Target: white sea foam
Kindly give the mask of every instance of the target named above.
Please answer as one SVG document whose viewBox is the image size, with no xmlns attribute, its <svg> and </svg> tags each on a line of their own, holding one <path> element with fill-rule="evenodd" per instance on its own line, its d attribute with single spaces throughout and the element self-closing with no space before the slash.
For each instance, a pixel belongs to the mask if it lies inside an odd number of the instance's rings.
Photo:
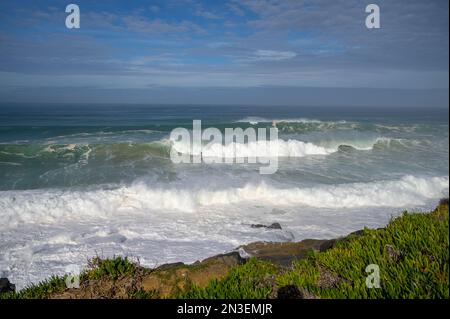
<svg viewBox="0 0 450 319">
<path fill-rule="evenodd" d="M 144 214 L 150 211 L 159 211 L 168 212 L 173 211 L 194 212 L 205 207 L 210 208 L 217 206 L 224 206 L 252 202 L 271 207 L 296 206 L 300 205 L 312 207 L 335 208 L 378 207 L 401 207 L 411 205 L 422 205 L 428 200 L 448 195 L 449 177 L 422 177 L 406 176 L 398 180 L 378 181 L 366 183 L 355 183 L 332 185 L 325 185 L 307 188 L 277 188 L 266 183 L 248 184 L 242 187 L 211 190 L 207 188 L 189 189 L 158 188 L 149 186 L 141 182 L 115 189 L 83 191 L 43 190 L 15 191 L 6 191 L 0 192 L 0 217 L 4 221 L 0 227 L 6 228 L 29 222 L 36 223 L 51 223 L 61 219 L 79 220 L 85 218 L 107 218 L 116 214 Z"/>
<path fill-rule="evenodd" d="M 300 118 L 293 118 L 287 119 L 279 118 L 269 119 L 261 117 L 253 116 L 249 116 L 251 117 L 246 117 L 235 122 L 242 123 L 249 123 L 253 125 L 260 123 L 270 123 L 274 122 L 281 123 L 279 122 L 288 123 L 323 123 L 325 122 L 316 119 Z M 346 121 L 338 121 L 336 122 L 329 122 L 332 123 L 346 123 Z"/>
<path fill-rule="evenodd" d="M 233 249 L 242 244 L 255 241 L 279 241 L 300 240 L 306 238 L 334 238 L 364 227 L 380 227 L 386 224 L 391 216 L 399 213 L 400 209 L 420 207 L 426 209 L 432 208 L 440 196 L 448 196 L 448 177 L 420 177 L 406 176 L 397 180 L 380 181 L 299 188 L 279 188 L 266 184 L 249 184 L 243 187 L 214 190 L 207 188 L 177 188 L 159 189 L 140 183 L 113 189 L 81 191 L 43 190 L 9 191 L 0 192 L 0 233 L 3 237 L 0 256 L 0 276 L 8 277 L 20 289 L 31 283 L 36 283 L 53 275 L 64 275 L 66 266 L 86 267 L 86 260 L 99 254 L 105 257 L 111 257 L 115 255 L 138 256 L 143 265 L 152 267 L 169 262 L 191 262 Z M 283 230 L 264 230 L 250 228 L 251 223 L 267 223 L 280 222 Z"/>
<path fill-rule="evenodd" d="M 279 139 L 272 141 L 256 141 L 248 143 L 235 143 L 235 142 L 224 145 L 220 143 L 215 143 L 203 145 L 201 151 L 202 156 L 207 157 L 222 157 L 226 158 L 243 157 L 250 157 L 254 156 L 259 157 L 274 157 L 278 156 L 283 157 L 301 157 L 309 155 L 328 155 L 338 150 L 336 149 L 329 149 L 309 143 L 296 140 L 290 140 L 286 141 Z M 191 155 L 200 155 L 200 151 L 196 154 L 193 153 L 188 143 L 178 142 L 174 142 L 173 146 L 178 152 Z"/>
<path fill-rule="evenodd" d="M 377 143 L 389 146 L 393 139 L 381 137 L 378 138 L 356 140 L 328 140 L 312 143 L 293 139 L 285 140 L 281 139 L 270 141 L 257 141 L 246 143 L 238 143 L 234 142 L 225 145 L 221 143 L 210 143 L 203 145 L 201 150 L 197 148 L 198 152 L 194 153 L 189 143 L 184 142 L 172 141 L 173 146 L 177 152 L 192 155 L 200 155 L 200 151 L 203 157 L 211 157 L 228 158 L 243 157 L 245 158 L 254 156 L 257 157 L 302 157 L 310 155 L 328 155 L 337 152 L 340 146 L 349 146 L 358 150 L 372 150 Z"/>
</svg>

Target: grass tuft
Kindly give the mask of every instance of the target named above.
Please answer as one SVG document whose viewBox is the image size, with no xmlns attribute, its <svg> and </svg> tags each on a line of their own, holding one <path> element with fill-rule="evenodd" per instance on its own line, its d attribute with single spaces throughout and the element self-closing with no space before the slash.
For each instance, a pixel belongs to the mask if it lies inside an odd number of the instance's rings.
<svg viewBox="0 0 450 319">
<path fill-rule="evenodd" d="M 268 298 L 272 290 L 273 280 L 277 271 L 277 267 L 270 263 L 252 258 L 243 265 L 234 267 L 222 280 L 212 280 L 205 289 L 193 285 L 184 292 L 174 297 L 176 298 L 197 299 L 257 299 Z"/>
<path fill-rule="evenodd" d="M 50 295 L 64 291 L 66 287 L 65 278 L 63 277 L 52 276 L 50 279 L 42 281 L 36 285 L 30 286 L 23 289 L 19 292 L 13 293 L 8 293 L 0 294 L 0 299 L 47 299 Z"/>
<path fill-rule="evenodd" d="M 81 275 L 81 280 L 96 280 L 107 277 L 111 279 L 116 280 L 120 277 L 125 275 L 129 276 L 133 276 L 136 272 L 139 266 L 138 263 L 130 261 L 127 257 L 122 257 L 118 256 L 111 259 L 103 259 L 99 257 L 95 257 L 89 260 L 87 269 Z"/>
</svg>

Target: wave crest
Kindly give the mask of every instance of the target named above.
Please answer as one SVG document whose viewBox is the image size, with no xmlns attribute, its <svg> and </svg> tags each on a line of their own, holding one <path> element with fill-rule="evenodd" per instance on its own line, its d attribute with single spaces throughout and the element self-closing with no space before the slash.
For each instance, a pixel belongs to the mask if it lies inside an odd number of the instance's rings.
<svg viewBox="0 0 450 319">
<path fill-rule="evenodd" d="M 354 183 L 334 185 L 326 185 L 307 188 L 277 188 L 266 183 L 254 184 L 248 184 L 242 187 L 217 190 L 211 190 L 207 188 L 193 189 L 153 188 L 142 182 L 114 189 L 108 189 L 85 191 L 41 190 L 19 191 L 6 191 L 0 192 L 0 216 L 4 222 L 3 227 L 13 226 L 25 222 L 33 222 L 46 223 L 62 218 L 78 220 L 85 217 L 107 218 L 117 213 L 140 213 L 144 214 L 150 211 L 175 211 L 194 212 L 199 209 L 245 203 L 256 203 L 272 207 L 295 206 L 303 205 L 312 207 L 336 209 L 343 208 L 372 207 L 402 207 L 414 205 L 424 205 L 427 200 L 448 196 L 449 182 L 449 177 L 422 177 L 406 176 L 398 180 L 378 181 L 367 183 Z"/>
<path fill-rule="evenodd" d="M 381 147 L 385 146 L 390 147 L 392 139 L 384 138 L 376 138 L 367 140 L 346 140 L 326 141 L 311 143 L 313 142 L 306 142 L 293 139 L 285 140 L 282 139 L 266 141 L 257 141 L 246 143 L 237 143 L 235 142 L 224 145 L 221 143 L 209 143 L 202 146 L 201 151 L 194 152 L 188 143 L 184 142 L 172 141 L 172 146 L 177 152 L 190 155 L 201 155 L 204 157 L 225 158 L 274 157 L 304 157 L 310 155 L 328 155 L 337 152 L 344 146 L 359 150 L 371 150 L 377 145 Z"/>
</svg>

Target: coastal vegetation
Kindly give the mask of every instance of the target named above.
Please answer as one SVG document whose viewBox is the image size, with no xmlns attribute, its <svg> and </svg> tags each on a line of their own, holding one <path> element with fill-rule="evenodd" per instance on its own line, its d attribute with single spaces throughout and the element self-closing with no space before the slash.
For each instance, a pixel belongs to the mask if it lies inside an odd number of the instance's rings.
<svg viewBox="0 0 450 319">
<path fill-rule="evenodd" d="M 449 298 L 449 222 L 448 199 L 443 199 L 433 212 L 425 213 L 405 212 L 398 217 L 392 219 L 386 227 L 379 229 L 365 229 L 335 240 L 321 241 L 306 240 L 298 243 L 254 243 L 239 248 L 251 253 L 252 257 L 245 259 L 236 252 L 212 257 L 190 265 L 180 263 L 163 265 L 152 269 L 142 267 L 137 260 L 132 260 L 126 257 L 116 257 L 111 259 L 93 258 L 80 276 L 80 288 L 66 288 L 66 277 L 54 277 L 16 292 L 0 294 L 1 299 L 30 298 L 34 299 L 47 298 L 257 298 L 363 298 L 422 298 L 426 299 Z M 379 270 L 379 287 L 367 287 L 367 277 L 371 274 L 366 271 L 368 265 L 376 265 Z"/>
</svg>

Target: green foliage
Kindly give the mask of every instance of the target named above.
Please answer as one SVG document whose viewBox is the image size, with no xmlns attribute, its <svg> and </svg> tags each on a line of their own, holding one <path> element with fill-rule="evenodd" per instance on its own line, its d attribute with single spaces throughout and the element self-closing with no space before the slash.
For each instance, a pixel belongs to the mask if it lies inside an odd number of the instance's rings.
<svg viewBox="0 0 450 319">
<path fill-rule="evenodd" d="M 226 277 L 220 280 L 214 280 L 209 283 L 207 287 L 201 288 L 194 285 L 189 288 L 186 292 L 182 293 L 175 297 L 180 298 L 203 299 L 249 299 L 268 298 L 272 290 L 273 280 L 274 276 L 277 272 L 277 268 L 272 264 L 252 258 L 245 264 L 234 268 L 228 273 Z"/>
<path fill-rule="evenodd" d="M 88 268 L 80 276 L 80 282 L 99 279 L 107 277 L 109 279 L 115 280 L 124 275 L 133 276 L 136 272 L 138 265 L 130 261 L 128 258 L 116 257 L 112 259 L 102 259 L 99 257 L 95 257 L 88 262 Z M 62 277 L 52 276 L 51 278 L 26 288 L 17 293 L 8 293 L 0 294 L 0 299 L 44 299 L 55 293 L 59 293 L 64 291 L 66 287 L 65 281 L 66 277 Z M 138 291 L 134 293 L 133 298 L 151 298 L 151 293 L 149 292 L 145 293 L 141 291 Z"/>
<path fill-rule="evenodd" d="M 66 278 L 62 277 L 53 276 L 49 279 L 41 282 L 36 285 L 31 286 L 24 289 L 17 293 L 12 293 L 0 294 L 0 299 L 43 299 L 48 298 L 51 294 L 56 293 L 62 292 L 66 288 L 65 279 Z"/>
<path fill-rule="evenodd" d="M 293 285 L 321 298 L 449 298 L 449 215 L 448 202 L 442 202 L 434 212 L 426 214 L 413 214 L 405 212 L 402 216 L 394 219 L 383 229 L 374 230 L 365 229 L 360 236 L 349 236 L 337 242 L 335 247 L 323 252 L 308 253 L 305 258 L 294 262 L 293 267 L 282 272 L 273 264 L 252 258 L 242 265 L 232 268 L 224 278 L 210 281 L 206 287 L 202 288 L 188 283 L 186 287 L 173 295 L 174 298 L 208 298 L 215 299 L 270 298 L 274 288 Z M 97 257 L 90 261 L 87 269 L 81 275 L 81 281 L 103 279 L 116 280 L 123 276 L 133 276 L 145 272 L 138 264 L 121 257 L 110 259 L 101 259 Z M 65 277 L 51 277 L 50 279 L 24 289 L 18 293 L 8 293 L 0 294 L 0 299 L 21 298 L 34 299 L 45 298 L 65 290 Z M 368 275 L 365 270 L 369 264 L 377 264 L 380 270 L 380 288 L 367 288 L 365 282 Z M 158 292 L 138 290 L 129 293 L 129 298 L 144 299 L 158 298 Z"/>
<path fill-rule="evenodd" d="M 277 285 L 281 287 L 289 284 L 293 284 L 306 289 L 310 292 L 324 298 L 449 298 L 449 238 L 448 207 L 445 211 L 440 208 L 430 214 L 410 214 L 405 212 L 402 216 L 391 221 L 385 229 L 375 230 L 366 229 L 361 236 L 339 242 L 334 248 L 322 253 L 316 253 L 308 258 L 295 262 L 293 270 L 285 273 L 277 278 Z M 367 288 L 365 281 L 368 274 L 364 271 L 369 264 L 377 264 L 380 269 L 380 288 Z M 321 273 L 321 269 L 333 274 L 339 278 L 332 287 L 324 287 L 318 284 Z"/>
<path fill-rule="evenodd" d="M 149 291 L 145 291 L 141 289 L 139 290 L 133 291 L 129 293 L 129 298 L 134 299 L 155 299 L 158 297 L 158 293 L 157 292 L 153 290 Z"/>
<path fill-rule="evenodd" d="M 138 267 L 136 263 L 132 262 L 126 257 L 124 258 L 119 256 L 112 259 L 101 259 L 100 257 L 96 257 L 90 260 L 88 266 L 87 270 L 81 274 L 81 281 L 87 280 L 93 280 L 100 279 L 106 277 L 116 280 L 121 276 L 126 275 L 133 276 L 135 273 Z"/>
</svg>

